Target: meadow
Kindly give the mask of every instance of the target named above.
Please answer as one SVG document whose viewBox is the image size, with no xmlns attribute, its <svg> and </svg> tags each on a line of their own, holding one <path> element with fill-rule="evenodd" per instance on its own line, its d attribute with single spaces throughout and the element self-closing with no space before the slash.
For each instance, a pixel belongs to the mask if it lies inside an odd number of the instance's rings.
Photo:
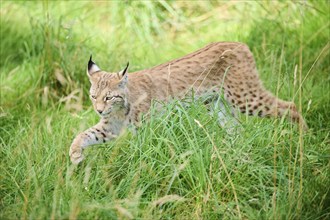
<svg viewBox="0 0 330 220">
<path fill-rule="evenodd" d="M 0 219 L 314 219 L 330 219 L 330 79 L 330 1 L 95 1 L 44 1 L 1 1 L 0 102 Z M 284 119 L 249 117 L 243 114 L 239 116 L 242 128 L 239 132 L 230 134 L 218 124 L 215 116 L 209 113 L 201 101 L 191 102 L 188 108 L 178 100 L 163 105 L 162 113 L 151 110 L 149 119 L 144 121 L 135 133 L 129 130 L 115 141 L 86 149 L 84 162 L 78 166 L 72 165 L 68 155 L 69 147 L 75 135 L 97 122 L 98 118 L 88 97 L 89 83 L 86 73 L 87 62 L 91 53 L 95 62 L 105 71 L 117 72 L 130 62 L 130 72 L 154 66 L 189 53 L 215 41 L 238 41 L 246 43 L 254 54 L 260 75 L 265 87 L 284 100 L 294 100 L 310 128 L 307 132 Z"/>
</svg>

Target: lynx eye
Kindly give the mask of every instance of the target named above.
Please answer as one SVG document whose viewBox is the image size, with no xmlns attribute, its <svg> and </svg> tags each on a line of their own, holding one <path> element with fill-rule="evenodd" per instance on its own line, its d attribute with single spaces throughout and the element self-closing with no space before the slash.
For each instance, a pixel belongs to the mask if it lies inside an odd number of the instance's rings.
<svg viewBox="0 0 330 220">
<path fill-rule="evenodd" d="M 107 101 L 114 100 L 114 97 L 106 97 L 105 100 Z"/>
<path fill-rule="evenodd" d="M 117 99 L 124 99 L 122 97 L 117 95 L 118 96 L 106 97 L 105 100 L 108 101 L 113 101 Z"/>
</svg>

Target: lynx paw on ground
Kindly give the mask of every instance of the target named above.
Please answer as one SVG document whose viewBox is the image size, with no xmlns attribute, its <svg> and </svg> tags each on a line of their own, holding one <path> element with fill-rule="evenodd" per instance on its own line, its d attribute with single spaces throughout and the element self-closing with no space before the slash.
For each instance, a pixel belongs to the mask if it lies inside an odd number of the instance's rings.
<svg viewBox="0 0 330 220">
<path fill-rule="evenodd" d="M 84 158 L 82 152 L 82 150 L 74 149 L 72 151 L 72 148 L 70 148 L 70 152 L 69 153 L 71 162 L 74 164 L 79 164 Z"/>
</svg>

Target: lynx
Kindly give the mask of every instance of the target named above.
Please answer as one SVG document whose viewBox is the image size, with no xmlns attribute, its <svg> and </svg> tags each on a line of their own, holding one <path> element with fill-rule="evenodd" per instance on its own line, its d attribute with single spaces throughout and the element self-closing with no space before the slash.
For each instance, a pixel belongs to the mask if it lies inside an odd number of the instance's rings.
<svg viewBox="0 0 330 220">
<path fill-rule="evenodd" d="M 183 57 L 148 69 L 127 74 L 128 64 L 122 71 L 115 73 L 110 73 L 103 71 L 93 62 L 91 57 L 88 63 L 87 74 L 91 83 L 90 96 L 94 109 L 101 118 L 98 124 L 79 134 L 73 141 L 69 153 L 72 163 L 77 164 L 83 160 L 83 150 L 88 146 L 95 144 L 104 143 L 117 137 L 126 126 L 139 122 L 140 114 L 147 113 L 150 108 L 152 100 L 167 101 L 172 98 L 181 99 L 193 90 L 196 97 L 207 93 L 216 95 L 222 92 L 226 102 L 233 108 L 238 110 L 242 113 L 264 117 L 269 116 L 281 117 L 286 116 L 292 121 L 300 123 L 305 128 L 307 127 L 302 117 L 297 111 L 294 103 L 281 100 L 266 90 L 260 81 L 252 53 L 245 44 L 236 42 L 216 42 Z"/>
</svg>

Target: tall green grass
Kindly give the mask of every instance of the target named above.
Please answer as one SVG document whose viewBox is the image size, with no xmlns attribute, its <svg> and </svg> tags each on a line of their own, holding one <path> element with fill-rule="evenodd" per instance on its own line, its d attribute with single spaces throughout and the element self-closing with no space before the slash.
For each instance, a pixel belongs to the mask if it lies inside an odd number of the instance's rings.
<svg viewBox="0 0 330 220">
<path fill-rule="evenodd" d="M 330 116 L 328 112 L 330 105 L 329 5 L 328 1 L 280 2 L 166 1 L 127 1 L 123 2 L 103 1 L 55 1 L 25 2 L 1 1 L 0 120 L 0 154 L 1 162 L 0 219 L 230 219 L 326 219 L 330 217 L 329 201 L 330 169 Z M 72 166 L 68 157 L 68 150 L 74 136 L 98 121 L 88 100 L 89 83 L 85 71 L 88 58 L 91 53 L 99 66 L 108 71 L 117 71 L 129 60 L 131 64 L 131 71 L 146 68 L 189 53 L 213 41 L 242 41 L 249 45 L 255 56 L 260 75 L 266 87 L 281 98 L 294 101 L 300 108 L 310 128 L 307 134 L 283 119 L 262 119 L 240 115 L 241 127 L 237 133 L 232 133 L 219 126 L 216 117 L 198 100 L 187 106 L 178 101 L 164 104 L 161 113 L 153 109 L 136 132 L 129 129 L 115 141 L 85 150 L 86 160 L 79 166 Z"/>
</svg>

